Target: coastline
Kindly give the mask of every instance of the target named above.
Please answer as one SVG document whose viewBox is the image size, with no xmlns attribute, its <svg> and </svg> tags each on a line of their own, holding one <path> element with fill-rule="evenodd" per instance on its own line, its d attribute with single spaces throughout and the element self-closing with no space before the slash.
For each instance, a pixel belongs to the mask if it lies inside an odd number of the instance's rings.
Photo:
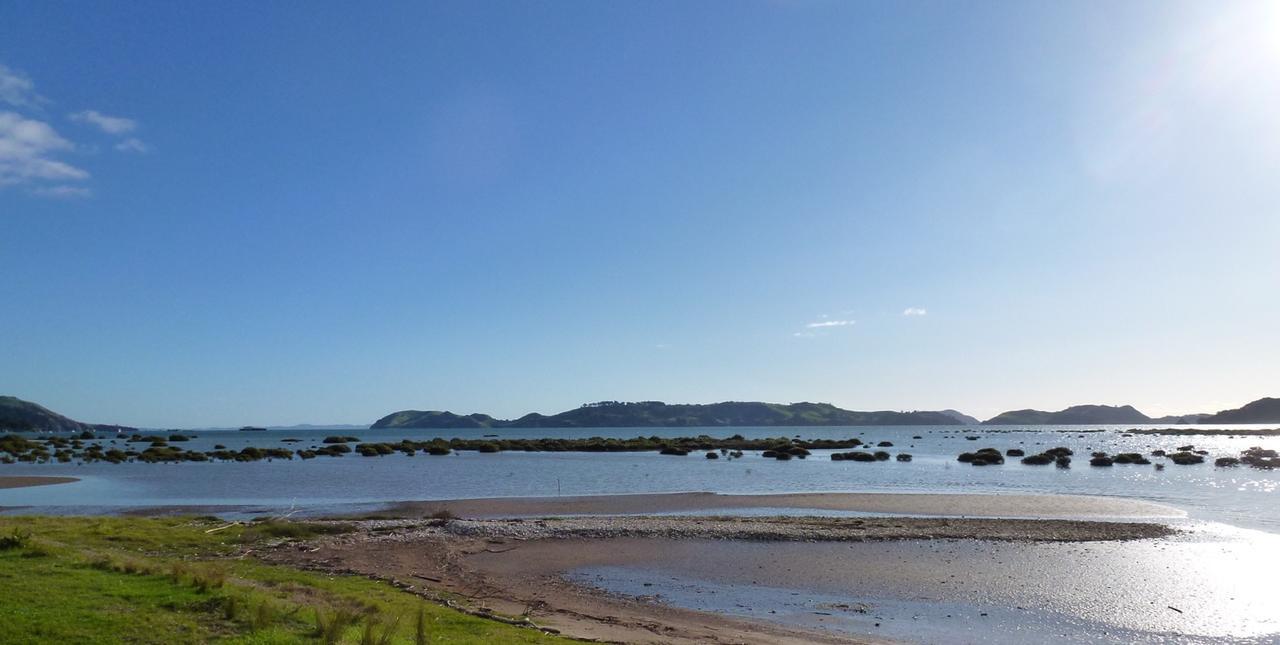
<svg viewBox="0 0 1280 645">
<path fill-rule="evenodd" d="M 851 493 L 723 494 L 704 492 L 650 494 L 491 498 L 395 502 L 383 511 L 361 515 L 371 517 L 403 517 L 424 516 L 444 511 L 460 517 L 501 517 L 579 515 L 619 515 L 725 511 L 747 509 L 791 509 L 878 514 L 1004 518 L 1102 519 L 1115 518 L 1171 519 L 1185 517 L 1185 512 L 1170 506 L 1134 499 L 1071 495 L 1025 494 Z"/>
<path fill-rule="evenodd" d="M 539 627 L 575 638 L 637 643 L 704 642 L 733 643 L 885 643 L 902 641 L 903 635 L 877 634 L 882 620 L 858 601 L 827 603 L 782 616 L 776 599 L 747 597 L 730 607 L 700 606 L 695 602 L 669 600 L 682 588 L 727 576 L 731 586 L 707 590 L 706 597 L 761 593 L 767 581 L 786 585 L 786 596 L 809 598 L 818 589 L 807 582 L 830 563 L 847 568 L 841 581 L 860 584 L 856 592 L 835 591 L 843 598 L 857 597 L 871 604 L 876 585 L 888 588 L 904 558 L 941 559 L 957 571 L 992 567 L 984 549 L 1057 549 L 1064 554 L 1089 545 L 1166 544 L 1178 531 L 1154 520 L 1178 515 L 1177 508 L 1121 499 L 1042 495 L 803 494 L 791 495 L 722 495 L 687 493 L 663 495 L 616 495 L 563 498 L 520 498 L 401 503 L 377 515 L 426 518 L 329 520 L 353 530 L 303 543 L 286 543 L 257 554 L 266 561 L 330 573 L 353 573 L 384 580 L 403 590 L 430 598 L 465 598 L 467 611 L 523 616 Z M 703 509 L 776 509 L 782 507 L 900 514 L 874 517 L 808 517 L 642 514 Z M 1009 511 L 1034 512 L 1043 519 L 998 518 Z M 607 576 L 638 576 L 621 586 Z M 868 548 L 875 558 L 849 557 Z M 935 517 L 902 517 L 905 512 L 939 515 Z M 1111 517 L 1127 517 L 1141 521 L 1102 521 Z M 863 572 L 877 580 L 862 586 Z M 850 631 L 848 621 L 867 623 Z M 991 545 L 971 554 L 972 545 Z M 1012 570 L 1022 580 L 1028 571 Z"/>
<path fill-rule="evenodd" d="M 813 556 L 842 557 L 838 550 L 873 545 L 895 554 L 962 544 L 1056 544 L 1148 542 L 1175 532 L 1162 524 L 1075 521 L 931 518 L 779 518 L 602 516 L 596 518 L 521 520 L 376 520 L 342 521 L 351 531 L 302 543 L 284 543 L 256 554 L 266 562 L 334 574 L 356 574 L 383 580 L 402 590 L 435 600 L 467 599 L 458 607 L 474 614 L 521 616 L 539 629 L 580 639 L 634 643 L 890 643 L 898 639 L 828 629 L 821 618 L 802 624 L 772 619 L 765 604 L 758 616 L 699 610 L 664 601 L 649 591 L 627 594 L 595 586 L 581 573 L 601 567 L 629 567 L 705 575 L 713 568 L 730 567 L 750 576 L 757 562 L 767 560 L 781 571 L 821 565 Z M 895 565 L 887 560 L 878 564 L 882 576 L 891 576 Z M 794 575 L 796 594 L 805 588 L 802 575 Z M 735 549 L 756 549 L 748 558 L 737 557 Z M 966 560 L 968 566 L 983 566 L 979 561 Z M 759 583 L 740 583 L 745 590 Z"/>
<path fill-rule="evenodd" d="M 0 489 L 9 489 L 62 484 L 80 481 L 80 479 L 75 477 L 55 476 L 0 476 Z"/>
</svg>

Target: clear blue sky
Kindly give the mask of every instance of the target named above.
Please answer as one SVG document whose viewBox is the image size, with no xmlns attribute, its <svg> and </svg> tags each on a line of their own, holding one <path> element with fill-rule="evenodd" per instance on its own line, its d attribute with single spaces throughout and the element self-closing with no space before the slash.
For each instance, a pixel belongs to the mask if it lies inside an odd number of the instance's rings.
<svg viewBox="0 0 1280 645">
<path fill-rule="evenodd" d="M 496 413 L 553 412 L 598 399 L 826 401 L 856 409 L 959 409 L 983 417 L 1017 406 L 1056 409 L 1078 403 L 1131 403 L 1150 414 L 1217 410 L 1280 391 L 1280 4 L 1231 2 L 637 2 L 379 3 L 377 12 L 345 3 L 7 1 L 0 5 L 0 389 L 84 420 L 156 427 L 366 421 L 403 408 Z"/>
</svg>

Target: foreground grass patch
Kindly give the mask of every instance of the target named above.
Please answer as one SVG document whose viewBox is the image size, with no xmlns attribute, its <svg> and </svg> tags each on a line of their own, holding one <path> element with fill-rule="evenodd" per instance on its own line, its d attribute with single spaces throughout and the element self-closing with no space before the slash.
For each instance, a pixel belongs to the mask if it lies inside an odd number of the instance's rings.
<svg viewBox="0 0 1280 645">
<path fill-rule="evenodd" d="M 243 544 L 260 540 L 313 535 L 333 530 L 319 525 L 292 526 L 286 523 L 215 530 L 222 525 L 215 520 L 186 518 L 145 519 L 121 518 L 0 518 L 0 536 L 14 537 L 0 553 L 0 641 L 30 643 L 160 643 L 217 642 L 240 643 L 545 643 L 563 641 L 539 632 L 470 616 L 363 577 L 324 575 L 237 557 Z"/>
</svg>

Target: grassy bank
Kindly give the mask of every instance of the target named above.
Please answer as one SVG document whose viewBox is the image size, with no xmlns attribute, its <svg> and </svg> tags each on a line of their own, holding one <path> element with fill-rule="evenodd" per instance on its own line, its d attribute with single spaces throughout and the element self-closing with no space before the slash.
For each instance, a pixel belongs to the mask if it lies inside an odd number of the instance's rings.
<svg viewBox="0 0 1280 645">
<path fill-rule="evenodd" d="M 0 518 L 0 588 L 6 589 L 0 604 L 0 633 L 6 642 L 39 643 L 134 643 L 219 642 L 242 643 L 546 643 L 567 641 L 532 630 L 469 615 L 363 577 L 327 575 L 260 563 L 244 553 L 265 544 L 333 529 L 320 525 L 276 522 L 226 528 L 218 520 L 185 518 Z"/>
</svg>

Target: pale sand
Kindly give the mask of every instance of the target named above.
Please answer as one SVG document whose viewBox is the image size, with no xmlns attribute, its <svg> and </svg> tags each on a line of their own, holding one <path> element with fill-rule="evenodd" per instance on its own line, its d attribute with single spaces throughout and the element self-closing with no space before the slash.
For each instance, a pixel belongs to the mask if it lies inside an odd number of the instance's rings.
<svg viewBox="0 0 1280 645">
<path fill-rule="evenodd" d="M 785 544 L 796 551 L 776 561 L 785 568 L 808 558 L 806 548 L 832 549 L 836 544 L 932 545 L 971 542 L 1029 544 L 1150 539 L 1173 533 L 1162 524 L 1100 521 L 875 517 L 866 518 L 690 517 L 607 516 L 586 518 L 458 520 L 369 520 L 353 522 L 356 532 L 322 538 L 303 545 L 284 544 L 257 554 L 265 560 L 325 571 L 370 575 L 431 599 L 466 597 L 465 608 L 528 617 L 534 624 L 576 637 L 614 642 L 663 643 L 704 642 L 737 643 L 874 642 L 877 638 L 819 631 L 807 626 L 777 624 L 696 611 L 604 593 L 566 580 L 563 574 L 584 566 L 674 564 L 689 571 L 689 548 L 710 550 L 691 552 L 703 555 L 754 543 L 767 557 Z M 886 558 L 884 571 L 890 576 L 895 562 Z M 740 566 L 762 556 L 737 561 Z"/>
<path fill-rule="evenodd" d="M 77 482 L 79 478 L 71 477 L 33 476 L 0 476 L 0 489 L 18 488 L 59 484 Z"/>
<path fill-rule="evenodd" d="M 475 499 L 401 502 L 376 515 L 391 517 L 422 516 L 445 510 L 459 517 L 547 516 L 568 515 L 645 514 L 754 508 L 775 508 L 898 514 L 976 517 L 1060 518 L 1185 518 L 1185 512 L 1172 507 L 1145 501 L 1116 498 L 1060 495 L 978 494 L 822 493 L 805 493 L 754 495 L 731 495 L 705 493 L 690 493 Z"/>
</svg>

